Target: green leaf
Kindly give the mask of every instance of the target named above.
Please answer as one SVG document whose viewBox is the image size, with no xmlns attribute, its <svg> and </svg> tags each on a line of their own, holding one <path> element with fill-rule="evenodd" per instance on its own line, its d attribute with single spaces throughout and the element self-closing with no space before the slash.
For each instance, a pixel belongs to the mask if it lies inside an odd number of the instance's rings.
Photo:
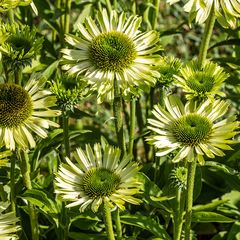
<svg viewBox="0 0 240 240">
<path fill-rule="evenodd" d="M 157 237 L 159 237 L 165 240 L 169 240 L 171 239 L 167 232 L 161 224 L 160 224 L 151 217 L 143 216 L 142 214 L 138 213 L 134 215 L 125 215 L 121 216 L 121 222 L 125 224 L 135 226 L 141 228 L 150 232 L 156 236 Z"/>
<path fill-rule="evenodd" d="M 204 211 L 211 211 L 215 209 L 219 206 L 227 202 L 228 202 L 227 198 L 226 200 L 216 200 L 210 203 L 203 205 L 197 205 L 193 207 L 193 211 L 195 212 Z"/>
<path fill-rule="evenodd" d="M 76 232 L 69 232 L 69 237 L 75 240 L 81 240 L 79 239 L 90 240 L 105 240 L 107 239 L 106 235 L 95 234 L 91 234 L 87 233 L 88 234 Z"/>
<path fill-rule="evenodd" d="M 239 222 L 235 222 L 232 226 L 227 236 L 227 240 L 235 240 L 240 239 L 240 222 L 238 221 Z"/>
<path fill-rule="evenodd" d="M 235 220 L 220 214 L 212 212 L 193 212 L 192 217 L 192 222 L 220 222 L 227 223 L 234 222 Z"/>
<path fill-rule="evenodd" d="M 30 202 L 34 205 L 38 206 L 39 208 L 45 212 L 50 213 L 54 213 L 58 214 L 59 212 L 59 210 L 55 200 L 53 200 L 49 197 L 47 193 L 46 193 L 42 190 L 37 189 L 34 189 L 30 190 L 26 190 L 20 197 Z"/>
<path fill-rule="evenodd" d="M 223 232 L 220 232 L 212 238 L 210 239 L 213 240 L 225 240 L 226 238 L 227 232 L 225 231 L 221 231 Z"/>
<path fill-rule="evenodd" d="M 216 47 L 230 45 L 234 45 L 239 46 L 240 44 L 240 39 L 227 39 L 229 40 L 225 40 L 217 43 L 210 47 L 209 50 L 210 50 Z"/>
</svg>

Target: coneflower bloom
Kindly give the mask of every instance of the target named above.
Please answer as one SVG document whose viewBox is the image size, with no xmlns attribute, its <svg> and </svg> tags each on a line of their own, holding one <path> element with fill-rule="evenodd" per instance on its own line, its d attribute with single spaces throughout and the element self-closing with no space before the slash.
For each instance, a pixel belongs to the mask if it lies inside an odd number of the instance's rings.
<svg viewBox="0 0 240 240">
<path fill-rule="evenodd" d="M 160 49 L 158 33 L 154 31 L 143 32 L 139 30 L 141 22 L 141 17 L 135 16 L 131 16 L 127 17 L 126 13 L 121 13 L 119 17 L 116 11 L 111 11 L 109 15 L 105 8 L 97 14 L 97 22 L 90 17 L 86 18 L 85 25 L 79 23 L 77 27 L 79 31 L 79 36 L 71 35 L 66 35 L 66 41 L 77 49 L 62 49 L 63 57 L 63 68 L 70 74 L 82 74 L 91 84 L 95 84 L 100 98 L 107 94 L 109 99 L 113 94 L 113 81 L 116 80 L 123 92 L 135 87 L 149 86 L 154 84 L 159 74 L 155 67 L 159 56 L 157 53 Z"/>
<path fill-rule="evenodd" d="M 177 162 L 185 158 L 189 161 L 193 161 L 194 158 L 197 158 L 200 164 L 204 164 L 204 157 L 205 155 L 210 158 L 214 158 L 216 156 L 225 156 L 223 150 L 231 150 L 230 144 L 237 143 L 232 138 L 237 134 L 236 130 L 239 126 L 235 116 L 223 118 L 229 107 L 229 103 L 221 100 L 216 100 L 213 102 L 209 99 L 198 106 L 193 101 L 189 102 L 184 106 L 180 99 L 172 94 L 165 100 L 166 110 L 159 106 L 157 104 L 152 112 L 156 119 L 148 119 L 149 126 L 147 127 L 155 134 L 147 138 L 148 141 L 155 146 L 157 151 L 156 156 L 164 156 L 176 150 L 176 154 L 172 161 Z"/>
<path fill-rule="evenodd" d="M 185 5 L 184 6 L 184 10 L 192 15 L 191 18 L 196 17 L 196 22 L 200 23 L 200 24 L 205 22 L 209 15 L 214 4 L 214 13 L 218 21 L 223 27 L 227 27 L 229 26 L 233 28 L 236 27 L 237 20 L 240 16 L 240 0 L 187 0 Z M 166 0 L 171 4 L 178 2 L 180 0 Z"/>
<path fill-rule="evenodd" d="M 197 99 L 211 98 L 209 99 L 213 100 L 215 95 L 218 95 L 224 97 L 225 93 L 220 90 L 224 82 L 229 76 L 229 74 L 225 73 L 223 68 L 216 64 L 210 61 L 205 61 L 203 67 L 200 67 L 198 61 L 193 60 L 180 70 L 180 74 L 179 72 L 178 75 L 175 75 L 176 81 L 174 82 L 188 94 L 186 96 L 188 100 L 196 98 Z"/>
<path fill-rule="evenodd" d="M 31 132 L 35 133 L 42 138 L 47 138 L 47 132 L 44 130 L 51 126 L 58 127 L 58 124 L 45 118 L 46 117 L 57 117 L 61 112 L 57 110 L 52 110 L 49 108 L 55 106 L 56 98 L 52 96 L 50 91 L 42 89 L 46 80 L 42 78 L 36 78 L 33 76 L 28 82 L 25 87 L 10 83 L 6 83 L 0 84 L 0 133 L 1 145 L 5 145 L 7 149 L 14 150 L 17 144 L 21 148 L 25 149 L 35 147 L 35 141 Z"/>
<path fill-rule="evenodd" d="M 121 152 L 119 148 L 116 148 L 107 144 L 95 144 L 93 149 L 88 145 L 86 145 L 86 152 L 79 148 L 78 148 L 74 154 L 75 160 L 78 162 L 74 163 L 66 157 L 66 163 L 62 163 L 56 176 L 56 187 L 55 192 L 61 196 L 63 200 L 72 202 L 65 207 L 80 206 L 80 211 L 84 211 L 89 205 L 93 212 L 97 212 L 101 204 L 107 201 L 111 208 L 117 207 L 123 210 L 125 202 L 133 204 L 138 204 L 142 201 L 132 196 L 133 195 L 139 193 L 140 189 L 141 183 L 136 180 L 136 176 L 139 170 L 139 166 L 135 162 L 131 162 L 131 156 L 124 157 L 121 161 L 120 158 Z"/>
</svg>

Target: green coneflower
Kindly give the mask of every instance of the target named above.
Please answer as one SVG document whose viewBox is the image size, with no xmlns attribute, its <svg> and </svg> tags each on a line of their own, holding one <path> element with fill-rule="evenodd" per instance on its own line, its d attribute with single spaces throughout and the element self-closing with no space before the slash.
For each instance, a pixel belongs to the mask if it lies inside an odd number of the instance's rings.
<svg viewBox="0 0 240 240">
<path fill-rule="evenodd" d="M 56 95 L 57 100 L 56 104 L 61 108 L 62 112 L 64 112 L 73 111 L 74 107 L 82 100 L 87 98 L 92 93 L 92 89 L 90 89 L 88 84 L 82 79 L 77 78 L 65 75 L 61 76 L 63 77 L 57 79 L 56 81 L 51 83 L 51 87 L 50 90 L 54 93 L 52 94 Z"/>
<path fill-rule="evenodd" d="M 187 181 L 188 169 L 184 167 L 178 167 L 174 168 L 171 172 L 170 176 L 171 182 L 171 186 L 172 184 L 175 188 L 177 186 L 180 190 L 180 188 L 182 189 L 186 189 L 187 187 Z"/>
<path fill-rule="evenodd" d="M 29 26 L 13 24 L 9 25 L 6 25 L 2 25 L 0 29 L 0 35 L 2 39 L 4 35 L 4 41 L 1 42 L 0 47 L 0 51 L 3 57 L 3 62 L 7 64 L 10 69 L 14 69 L 27 66 L 27 65 L 31 65 L 32 59 L 36 57 L 41 49 L 43 41 L 43 38 L 36 38 L 36 30 L 35 28 L 31 30 Z"/>
<path fill-rule="evenodd" d="M 176 84 L 183 89 L 183 91 L 187 93 L 187 99 L 191 99 L 195 98 L 200 99 L 209 98 L 213 100 L 214 99 L 214 95 L 218 95 L 223 97 L 226 95 L 218 89 L 223 85 L 223 83 L 229 76 L 229 74 L 225 73 L 223 68 L 214 63 L 209 61 L 205 61 L 203 67 L 200 67 L 197 61 L 193 60 L 194 61 L 189 62 L 185 67 L 180 70 L 180 74 L 182 77 L 175 75 L 176 80 Z"/>
<path fill-rule="evenodd" d="M 173 95 L 172 95 L 165 99 L 166 110 L 159 106 L 155 106 L 152 112 L 156 119 L 148 119 L 149 124 L 148 128 L 156 134 L 151 136 L 147 140 L 156 147 L 157 151 L 156 156 L 163 156 L 178 149 L 178 152 L 172 161 L 177 162 L 185 158 L 189 161 L 193 161 L 194 158 L 197 158 L 200 164 L 204 164 L 204 155 L 210 158 L 214 158 L 216 156 L 223 156 L 226 154 L 221 150 L 231 150 L 230 144 L 237 143 L 231 138 L 237 134 L 236 130 L 239 126 L 239 122 L 235 121 L 235 116 L 231 116 L 219 121 L 218 119 L 224 116 L 228 109 L 229 103 L 224 101 L 216 100 L 213 102 L 208 99 L 208 100 L 198 106 L 197 108 L 195 102 L 189 102 L 184 106 L 180 99 Z"/>
<path fill-rule="evenodd" d="M 45 81 L 42 77 L 38 79 L 33 76 L 24 87 L 14 84 L 0 84 L 0 133 L 1 145 L 5 145 L 7 149 L 15 150 L 16 144 L 20 147 L 25 149 L 30 147 L 31 148 L 35 148 L 35 141 L 30 131 L 34 132 L 42 138 L 47 138 L 47 132 L 44 130 L 51 126 L 58 127 L 56 123 L 44 118 L 45 117 L 55 117 L 59 115 L 61 111 L 48 109 L 55 105 L 56 99 L 54 96 L 50 96 L 51 92 L 41 88 L 44 86 Z"/>
<path fill-rule="evenodd" d="M 127 18 L 126 12 L 121 13 L 119 17 L 116 11 L 111 11 L 109 16 L 104 8 L 97 16 L 97 23 L 90 17 L 86 18 L 85 25 L 78 24 L 79 36 L 69 35 L 66 36 L 66 42 L 78 49 L 63 49 L 63 69 L 68 71 L 69 74 L 82 74 L 91 84 L 95 84 L 98 88 L 99 98 L 108 95 L 111 99 L 113 95 L 113 82 L 115 78 L 123 92 L 137 86 L 142 87 L 152 85 L 156 82 L 156 78 L 159 74 L 155 66 L 160 55 L 154 54 L 160 50 L 158 33 L 154 31 L 142 32 L 138 30 L 141 23 L 141 18 L 137 16 L 131 16 Z"/>
<path fill-rule="evenodd" d="M 213 4 L 214 6 L 215 15 L 218 21 L 223 27 L 227 27 L 229 26 L 233 28 L 236 27 L 237 20 L 240 16 L 240 0 L 188 0 L 183 2 L 187 2 L 184 6 L 185 11 L 190 13 L 190 20 L 192 20 L 192 18 L 196 18 L 196 22 L 200 23 L 201 24 L 205 22 L 209 15 L 211 11 Z M 179 0 L 166 0 L 171 4 L 181 1 Z"/>
<path fill-rule="evenodd" d="M 1 202 L 0 205 L 0 239 L 3 240 L 14 240 L 18 239 L 18 237 L 16 233 L 20 230 L 20 226 L 17 226 L 16 224 L 19 220 L 15 215 L 13 212 L 5 213 L 2 212 L 5 210 L 5 203 Z"/>
<path fill-rule="evenodd" d="M 121 152 L 119 148 L 115 148 L 107 144 L 95 144 L 93 149 L 87 144 L 85 153 L 82 149 L 78 148 L 74 154 L 77 164 L 75 164 L 67 158 L 67 164 L 61 164 L 56 177 L 56 193 L 61 195 L 64 200 L 73 202 L 65 207 L 71 207 L 80 205 L 80 211 L 84 211 L 86 207 L 91 206 L 92 211 L 97 212 L 100 206 L 104 202 L 108 202 L 111 208 L 115 206 L 123 210 L 125 202 L 128 202 L 132 204 L 138 204 L 142 201 L 132 196 L 133 195 L 139 193 L 140 189 L 141 183 L 137 182 L 135 177 L 139 170 L 139 166 L 135 163 L 131 161 L 131 156 L 124 157 L 121 161 L 120 158 Z"/>
<path fill-rule="evenodd" d="M 179 72 L 182 66 L 182 64 L 180 60 L 171 56 L 163 56 L 165 57 L 161 57 L 158 64 L 158 68 L 160 73 L 160 77 L 158 80 L 159 83 L 164 86 L 169 86 L 174 80 L 174 75 L 177 75 Z"/>
</svg>

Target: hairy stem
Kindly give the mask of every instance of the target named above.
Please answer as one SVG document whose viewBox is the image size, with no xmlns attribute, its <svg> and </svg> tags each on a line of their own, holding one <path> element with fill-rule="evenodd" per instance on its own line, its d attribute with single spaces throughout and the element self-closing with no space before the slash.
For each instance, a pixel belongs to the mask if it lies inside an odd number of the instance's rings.
<svg viewBox="0 0 240 240">
<path fill-rule="evenodd" d="M 118 239 L 120 240 L 122 237 L 122 229 L 120 219 L 120 214 L 119 209 L 118 207 L 114 213 L 114 219 L 116 228 L 116 232 L 117 238 Z"/>
<path fill-rule="evenodd" d="M 188 162 L 188 168 L 187 187 L 187 193 L 186 206 L 185 225 L 185 240 L 190 240 L 191 238 L 191 223 L 192 211 L 193 199 L 194 185 L 195 175 L 197 163 L 196 159 L 192 159 L 194 160 L 192 162 Z"/>
<path fill-rule="evenodd" d="M 104 199 L 103 212 L 104 218 L 106 231 L 108 239 L 109 240 L 115 240 L 113 229 L 111 213 L 109 205 L 107 201 L 105 200 Z"/>
<path fill-rule="evenodd" d="M 63 124 L 63 129 L 64 139 L 65 155 L 68 157 L 70 157 L 70 149 L 69 134 L 69 119 L 68 115 L 63 115 L 62 119 L 63 121 L 62 120 Z"/>
<path fill-rule="evenodd" d="M 21 169 L 23 180 L 25 187 L 29 190 L 33 189 L 32 188 L 31 178 L 30 176 L 31 170 L 29 160 L 28 153 L 25 151 L 20 150 L 19 155 L 20 155 Z M 28 201 L 28 206 L 30 221 L 32 237 L 31 239 L 33 240 L 37 240 L 39 239 L 38 228 L 38 223 L 37 214 L 34 205 Z"/>
<path fill-rule="evenodd" d="M 11 163 L 10 174 L 10 194 L 11 208 L 13 212 L 16 212 L 16 200 L 15 183 L 15 170 L 16 156 L 15 152 L 14 152 L 11 157 L 10 159 Z"/>
<path fill-rule="evenodd" d="M 133 155 L 133 150 L 135 134 L 135 124 L 136 108 L 136 102 L 135 98 L 133 98 L 130 103 L 130 127 L 129 144 L 129 149 L 128 153 L 132 155 Z"/>
<path fill-rule="evenodd" d="M 203 36 L 200 47 L 199 58 L 198 56 L 200 66 L 203 67 L 205 61 L 207 56 L 207 52 L 208 50 L 209 44 L 213 30 L 213 29 L 215 22 L 216 19 L 215 14 L 215 10 L 214 3 L 211 10 L 211 11 L 206 22 L 206 23 Z"/>
<path fill-rule="evenodd" d="M 122 104 L 122 98 L 117 80 L 115 78 L 114 83 L 114 94 L 113 107 L 113 111 L 115 122 L 115 127 L 117 136 L 118 144 L 122 152 L 122 155 L 124 155 L 126 151 L 125 141 L 124 136 L 123 126 L 122 109 L 123 109 Z"/>
</svg>

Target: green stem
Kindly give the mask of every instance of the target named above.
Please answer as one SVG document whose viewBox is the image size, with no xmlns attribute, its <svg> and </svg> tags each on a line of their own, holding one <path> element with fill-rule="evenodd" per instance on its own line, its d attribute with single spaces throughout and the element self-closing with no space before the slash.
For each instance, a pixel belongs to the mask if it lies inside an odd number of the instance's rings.
<svg viewBox="0 0 240 240">
<path fill-rule="evenodd" d="M 152 29 L 156 29 L 158 16 L 159 12 L 160 0 L 154 0 L 154 10 L 152 14 L 151 21 Z"/>
<path fill-rule="evenodd" d="M 30 175 L 31 173 L 31 169 L 29 161 L 28 153 L 25 151 L 21 151 L 21 149 L 19 153 L 20 157 L 21 165 L 21 170 L 24 184 L 27 189 L 30 190 L 32 189 L 31 179 Z M 31 239 L 33 240 L 37 240 L 39 239 L 38 228 L 38 223 L 37 214 L 34 205 L 28 201 L 28 206 L 30 221 L 32 237 Z"/>
<path fill-rule="evenodd" d="M 15 84 L 21 85 L 22 73 L 22 69 L 16 69 L 14 72 L 15 80 Z"/>
<path fill-rule="evenodd" d="M 6 200 L 7 202 L 7 195 L 5 191 L 4 190 L 3 184 L 1 182 L 0 187 L 0 195 L 1 201 L 5 202 Z"/>
<path fill-rule="evenodd" d="M 130 128 L 129 145 L 129 154 L 133 155 L 133 150 L 135 134 L 135 124 L 136 108 L 136 102 L 135 98 L 133 98 L 130 103 Z"/>
<path fill-rule="evenodd" d="M 159 98 L 159 104 L 163 107 L 165 107 L 165 102 L 164 101 L 166 93 L 164 86 L 160 86 L 159 91 L 160 97 L 159 95 L 160 100 Z"/>
<path fill-rule="evenodd" d="M 70 18 L 71 6 L 72 0 L 66 0 L 65 3 L 65 8 L 64 23 L 64 32 L 65 34 L 69 33 L 70 22 Z"/>
<path fill-rule="evenodd" d="M 11 207 L 13 212 L 16 212 L 16 200 L 15 183 L 15 170 L 16 158 L 16 154 L 14 151 L 14 155 L 13 153 L 10 159 L 11 161 L 10 178 L 10 193 Z"/>
<path fill-rule="evenodd" d="M 69 134 L 69 119 L 68 115 L 63 115 L 63 129 L 64 139 L 65 155 L 68 157 L 70 157 L 70 149 Z"/>
<path fill-rule="evenodd" d="M 103 211 L 104 218 L 106 231 L 108 239 L 109 240 L 115 240 L 113 229 L 111 214 L 110 208 L 107 201 L 104 200 Z"/>
<path fill-rule="evenodd" d="M 185 225 L 185 240 L 190 240 L 191 238 L 191 221 L 192 213 L 193 197 L 194 185 L 195 175 L 197 163 L 196 159 L 192 159 L 194 160 L 192 162 L 188 162 L 188 168 L 187 187 L 187 193 L 186 206 Z"/>
<path fill-rule="evenodd" d="M 184 202 L 184 201 L 182 197 L 182 189 L 180 188 L 179 187 L 176 191 L 176 207 L 174 219 L 174 240 L 181 240 L 181 236 L 183 223 L 183 210 L 184 210 L 182 206 L 184 206 L 185 205 L 181 203 Z"/>
<path fill-rule="evenodd" d="M 122 152 L 122 156 L 123 155 L 126 153 L 126 149 L 124 136 L 123 125 L 122 111 L 123 107 L 122 106 L 122 98 L 117 80 L 115 78 L 114 83 L 114 94 L 113 107 L 113 111 L 115 122 L 115 127 L 117 136 L 118 144 Z"/>
<path fill-rule="evenodd" d="M 198 56 L 200 66 L 203 67 L 207 56 L 207 52 L 208 50 L 209 44 L 213 30 L 216 18 L 215 15 L 215 10 L 214 3 L 211 10 L 211 11 L 206 22 L 206 23 L 203 36 L 201 43 L 199 55 L 199 58 Z"/>
<path fill-rule="evenodd" d="M 118 239 L 120 240 L 122 237 L 122 229 L 121 225 L 120 216 L 119 208 L 118 207 L 114 213 L 114 217 L 116 229 L 117 240 Z"/>
</svg>

